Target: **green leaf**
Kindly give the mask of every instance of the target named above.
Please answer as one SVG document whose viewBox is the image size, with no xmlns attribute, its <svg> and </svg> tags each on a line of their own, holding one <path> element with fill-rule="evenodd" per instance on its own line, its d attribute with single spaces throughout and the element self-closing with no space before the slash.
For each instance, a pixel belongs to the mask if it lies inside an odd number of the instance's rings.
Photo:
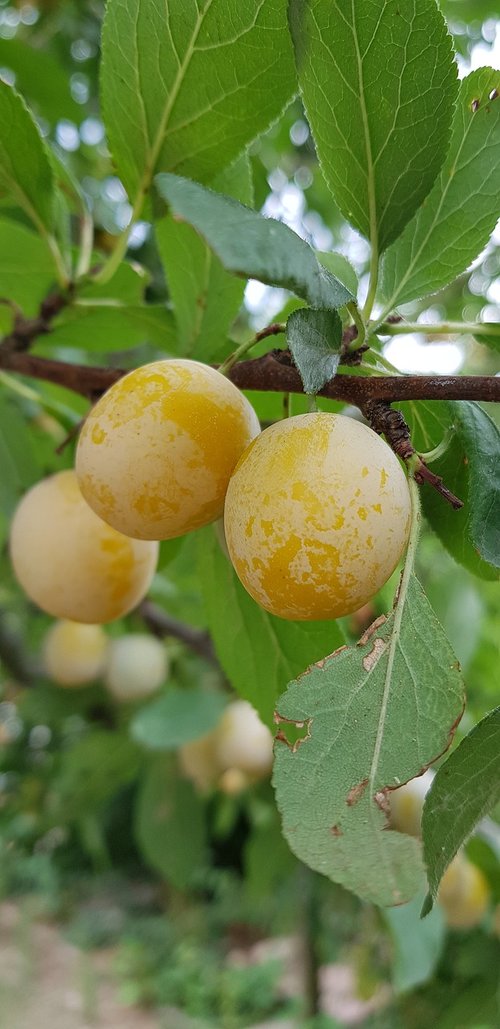
<svg viewBox="0 0 500 1029">
<path fill-rule="evenodd" d="M 257 605 L 241 585 L 213 530 L 208 529 L 200 533 L 199 568 L 209 627 L 221 665 L 235 690 L 252 703 L 265 723 L 272 727 L 276 699 L 291 677 L 298 675 L 313 661 L 318 660 L 344 643 L 342 631 L 336 622 L 292 622 L 272 616 Z"/>
<path fill-rule="evenodd" d="M 386 907 L 410 900 L 424 884 L 419 841 L 387 829 L 385 806 L 386 792 L 419 773 L 448 747 L 463 706 L 463 685 L 458 664 L 418 581 L 412 576 L 408 590 L 401 589 L 395 610 L 383 621 L 376 620 L 357 646 L 344 647 L 308 670 L 300 679 L 292 683 L 276 706 L 281 725 L 277 743 L 273 778 L 285 836 L 293 852 L 306 864 L 368 900 Z M 287 737 L 289 723 L 302 730 L 302 737 L 292 746 Z"/>
<path fill-rule="evenodd" d="M 345 256 L 336 252 L 330 252 L 316 251 L 316 255 L 321 264 L 341 282 L 348 288 L 354 297 L 357 295 L 359 283 L 356 271 Z"/>
<path fill-rule="evenodd" d="M 298 294 L 313 306 L 334 310 L 353 299 L 351 292 L 319 263 L 311 247 L 283 223 L 265 217 L 230 198 L 214 192 L 186 179 L 170 174 L 157 175 L 156 183 L 161 196 L 169 203 L 175 215 L 191 224 L 206 241 L 228 271 L 246 278 L 252 277 L 271 285 L 280 286 Z"/>
<path fill-rule="evenodd" d="M 16 89 L 29 98 L 30 102 L 35 105 L 38 112 L 53 123 L 64 118 L 78 123 L 88 115 L 84 105 L 78 104 L 71 95 L 70 82 L 70 74 L 62 66 L 56 58 L 45 49 L 31 46 L 22 39 L 13 39 L 0 39 L 0 67 L 12 70 L 15 75 Z"/>
<path fill-rule="evenodd" d="M 287 343 L 300 374 L 306 393 L 316 394 L 336 373 L 340 358 L 342 339 L 342 322 L 337 312 L 302 308 L 292 313 L 288 319 L 286 333 Z"/>
<path fill-rule="evenodd" d="M 137 775 L 140 759 L 140 752 L 128 737 L 119 733 L 102 730 L 93 730 L 64 753 L 61 760 L 60 775 L 57 781 L 58 800 L 63 806 L 65 817 L 72 820 L 79 819 L 85 814 L 94 812 L 96 808 L 108 801 L 123 785 L 131 781 Z"/>
<path fill-rule="evenodd" d="M 149 343 L 168 352 L 175 349 L 175 327 L 172 314 L 163 304 L 134 306 L 118 301 L 110 306 L 97 304 L 93 306 L 75 305 L 65 309 L 53 323 L 53 328 L 48 336 L 41 337 L 35 348 L 38 353 L 47 353 L 62 346 L 83 349 L 89 352 L 105 352 L 122 351 L 144 343 Z"/>
<path fill-rule="evenodd" d="M 381 251 L 396 239 L 432 186 L 444 160 L 449 139 L 457 76 L 451 40 L 435 0 L 387 0 L 383 3 L 362 0 L 291 0 L 290 14 L 300 86 L 324 176 L 343 215 Z"/>
<path fill-rule="evenodd" d="M 500 322 L 496 323 L 492 322 L 481 322 L 481 332 L 473 335 L 476 341 L 485 345 L 496 351 L 500 351 Z"/>
<path fill-rule="evenodd" d="M 221 352 L 230 326 L 243 301 L 244 283 L 228 273 L 203 240 L 190 225 L 166 217 L 156 223 L 156 236 L 179 331 L 180 352 L 191 355 L 202 361 L 209 361 Z M 214 185 L 216 189 L 244 203 L 252 204 L 252 186 L 250 165 L 246 156 L 239 159 L 216 178 Z"/>
<path fill-rule="evenodd" d="M 135 814 L 135 836 L 146 861 L 169 882 L 178 889 L 185 889 L 191 886 L 208 859 L 205 819 L 203 802 L 188 781 L 176 775 L 175 764 L 170 756 L 155 759 L 150 765 L 141 784 Z"/>
<path fill-rule="evenodd" d="M 203 736 L 215 727 L 224 709 L 225 701 L 222 694 L 195 688 L 187 690 L 172 687 L 168 692 L 152 703 L 142 707 L 132 720 L 130 727 L 131 734 L 135 741 L 151 750 L 173 750 L 185 743 Z"/>
<path fill-rule="evenodd" d="M 500 707 L 497 707 L 478 723 L 439 769 L 426 796 L 423 812 L 422 825 L 425 857 L 431 894 L 435 898 L 444 872 L 459 849 L 466 841 L 481 818 L 490 813 L 500 801 Z"/>
<path fill-rule="evenodd" d="M 386 254 L 383 261 L 381 291 L 388 301 L 386 312 L 393 310 L 394 306 L 439 290 L 465 271 L 487 243 L 496 223 L 500 206 L 500 101 L 487 99 L 494 88 L 500 91 L 500 72 L 482 68 L 473 72 L 462 81 L 453 124 L 451 144 L 440 175 L 426 200 L 395 245 Z M 480 103 L 476 111 L 475 102 Z"/>
<path fill-rule="evenodd" d="M 0 192 L 5 190 L 28 215 L 38 229 L 51 234 L 55 223 L 55 198 L 54 175 L 49 153 L 32 116 L 20 95 L 10 86 L 0 78 Z"/>
<path fill-rule="evenodd" d="M 232 162 L 258 134 L 276 120 L 296 89 L 292 49 L 287 27 L 287 0 L 202 0 L 187 4 L 185 0 L 169 0 L 168 5 L 155 5 L 146 0 L 109 0 L 102 32 L 102 105 L 112 158 L 131 199 L 146 191 L 155 170 L 176 171 L 209 182 L 219 170 Z"/>
<path fill-rule="evenodd" d="M 407 904 L 385 910 L 384 918 L 391 932 L 395 952 L 393 962 L 392 980 L 395 991 L 399 993 L 410 990 L 428 981 L 432 976 L 442 953 L 446 932 L 443 916 L 438 906 L 428 919 L 422 920 L 420 914 L 422 903 L 422 896 L 418 896 Z"/>
<path fill-rule="evenodd" d="M 34 316 L 40 304 L 54 284 L 54 275 L 49 250 L 43 238 L 21 224 L 6 220 L 0 220 L 0 296 L 7 298 L 18 305 L 26 316 Z"/>
<path fill-rule="evenodd" d="M 79 286 L 78 294 L 79 298 L 113 302 L 120 300 L 130 305 L 138 305 L 144 301 L 144 292 L 150 280 L 150 273 L 140 264 L 123 261 L 113 276 L 111 283 L 99 284 L 91 280 L 86 284 Z M 93 257 L 93 262 L 97 264 L 103 259 L 96 253 Z"/>
<path fill-rule="evenodd" d="M 432 464 L 432 470 L 443 478 L 444 482 L 465 504 L 460 511 L 453 510 L 436 491 L 427 486 L 422 487 L 422 504 L 426 517 L 446 548 L 456 560 L 474 574 L 484 579 L 497 579 L 500 565 L 500 470 L 498 459 L 500 448 L 500 430 L 480 406 L 472 402 L 421 402 L 402 405 L 410 425 L 414 446 L 419 450 L 428 451 L 441 441 L 450 426 L 455 428 L 448 450 Z"/>
</svg>

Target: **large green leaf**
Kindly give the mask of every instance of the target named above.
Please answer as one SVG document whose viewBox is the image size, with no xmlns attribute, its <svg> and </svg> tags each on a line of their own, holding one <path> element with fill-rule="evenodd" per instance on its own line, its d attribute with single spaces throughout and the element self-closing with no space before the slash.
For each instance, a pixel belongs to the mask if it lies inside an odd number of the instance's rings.
<svg viewBox="0 0 500 1029">
<path fill-rule="evenodd" d="M 209 361 L 220 353 L 229 328 L 243 300 L 244 282 L 228 273 L 204 241 L 190 225 L 166 217 L 156 223 L 156 236 L 160 253 L 165 269 L 170 296 L 172 300 L 179 332 L 180 352 L 191 355 L 200 360 Z M 252 203 L 252 189 L 251 172 L 248 160 L 245 155 L 214 179 L 214 188 L 248 205 Z"/>
<path fill-rule="evenodd" d="M 161 174 L 156 177 L 156 184 L 161 195 L 170 205 L 174 214 L 191 224 L 206 241 L 228 271 L 246 278 L 252 277 L 271 285 L 280 286 L 296 293 L 315 307 L 329 309 L 337 308 L 353 299 L 349 290 L 320 264 L 312 248 L 286 225 L 273 219 L 267 218 L 228 197 L 205 188 L 189 180 L 170 174 Z"/>
<path fill-rule="evenodd" d="M 185 743 L 203 736 L 214 728 L 223 712 L 225 701 L 223 694 L 218 692 L 211 692 L 201 689 L 181 689 L 169 688 L 168 692 L 151 703 L 142 707 L 133 718 L 130 727 L 132 737 L 140 744 L 151 750 L 173 750 Z"/>
<path fill-rule="evenodd" d="M 430 194 L 400 238 L 385 255 L 382 268 L 382 291 L 388 302 L 386 308 L 387 313 L 397 305 L 438 290 L 453 280 L 469 266 L 486 244 L 495 226 L 500 208 L 500 100 L 488 100 L 493 90 L 500 91 L 500 72 L 482 68 L 471 73 L 461 84 L 454 120 L 450 148 L 440 174 Z"/>
<path fill-rule="evenodd" d="M 289 680 L 300 673 L 312 662 L 318 660 L 344 643 L 342 631 L 336 622 L 294 622 L 281 619 L 269 614 L 257 605 L 240 583 L 213 530 L 208 529 L 200 534 L 199 567 L 209 626 L 218 657 L 227 676 L 236 691 L 252 703 L 265 723 L 272 727 L 276 699 Z"/>
<path fill-rule="evenodd" d="M 500 802 L 500 706 L 478 723 L 437 772 L 425 800 L 422 822 L 424 853 L 427 866 L 429 884 L 432 896 L 436 897 L 440 881 L 451 860 L 470 835 L 478 822 Z"/>
<path fill-rule="evenodd" d="M 54 175 L 49 153 L 33 118 L 20 95 L 0 77 L 0 191 L 6 192 L 28 215 L 37 227 L 50 235 L 53 231 L 55 222 L 55 202 Z"/>
<path fill-rule="evenodd" d="M 286 330 L 287 343 L 301 376 L 305 392 L 315 394 L 335 375 L 340 359 L 342 339 L 342 322 L 337 312 L 302 308 L 292 313 L 288 319 Z"/>
<path fill-rule="evenodd" d="M 0 39 L 0 66 L 12 70 L 15 74 L 16 89 L 29 99 L 30 103 L 35 105 L 38 113 L 53 123 L 64 117 L 78 123 L 88 114 L 85 105 L 78 104 L 71 95 L 70 82 L 70 74 L 46 48 L 31 46 L 26 42 L 18 38 L 12 39 Z"/>
<path fill-rule="evenodd" d="M 0 296 L 8 299 L 18 305 L 26 316 L 34 316 L 41 302 L 54 284 L 54 275 L 48 248 L 44 240 L 29 229 L 19 223 L 2 219 L 0 223 Z"/>
<path fill-rule="evenodd" d="M 207 841 L 203 802 L 195 791 L 190 782 L 176 774 L 175 763 L 169 755 L 153 760 L 141 784 L 135 814 L 135 835 L 141 851 L 149 864 L 177 889 L 189 888 L 207 861 Z"/>
<path fill-rule="evenodd" d="M 55 320 L 50 334 L 41 338 L 37 346 L 38 353 L 48 352 L 55 347 L 69 347 L 86 350 L 90 352 L 108 352 L 125 350 L 143 343 L 149 343 L 168 352 L 175 350 L 176 333 L 172 314 L 163 304 L 149 305 L 131 305 L 118 301 L 110 306 L 103 304 L 80 306 L 76 305 L 67 309 Z"/>
<path fill-rule="evenodd" d="M 285 835 L 294 853 L 305 863 L 368 900 L 387 907 L 410 900 L 424 884 L 419 842 L 387 828 L 386 792 L 419 773 L 448 747 L 463 707 L 463 685 L 458 663 L 417 579 L 411 578 L 408 589 L 401 590 L 395 608 L 385 620 L 377 620 L 357 646 L 346 647 L 310 668 L 301 678 L 291 684 L 276 706 L 282 730 L 277 742 L 273 777 Z M 289 723 L 302 729 L 302 738 L 292 746 L 287 737 Z"/>
<path fill-rule="evenodd" d="M 453 426 L 453 436 L 446 452 L 432 464 L 432 470 L 443 478 L 445 483 L 464 503 L 464 507 L 457 512 L 435 491 L 426 485 L 422 489 L 423 510 L 432 527 L 453 557 L 475 575 L 487 579 L 497 579 L 500 565 L 500 468 L 498 457 L 500 450 L 500 430 L 479 405 L 471 402 L 432 402 L 413 402 L 403 406 L 412 431 L 413 444 L 418 450 L 427 451 L 438 445 L 449 429 Z"/>
<path fill-rule="evenodd" d="M 247 145 L 277 118 L 296 89 L 292 49 L 287 27 L 286 0 L 171 0 L 160 6 L 145 0 L 109 0 L 102 35 L 102 104 L 111 152 L 118 172 L 131 198 L 146 192 L 155 171 L 171 169 L 207 182 L 242 152 Z"/>
<path fill-rule="evenodd" d="M 445 158 L 449 136 L 457 78 L 451 41 L 436 0 L 387 0 L 383 3 L 372 0 L 291 0 L 291 22 L 301 91 L 325 178 L 344 216 L 378 248 L 379 253 L 396 238 L 429 191 Z"/>
</svg>

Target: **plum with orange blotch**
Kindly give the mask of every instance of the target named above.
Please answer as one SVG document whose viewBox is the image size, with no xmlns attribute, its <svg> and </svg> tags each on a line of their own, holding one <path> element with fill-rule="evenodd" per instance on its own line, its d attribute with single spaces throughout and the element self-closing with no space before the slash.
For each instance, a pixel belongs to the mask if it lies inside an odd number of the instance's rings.
<svg viewBox="0 0 500 1029">
<path fill-rule="evenodd" d="M 159 543 L 134 540 L 116 531 L 98 517 L 83 498 L 74 471 L 67 470 L 48 477 L 31 488 L 20 501 L 12 520 L 10 536 L 10 551 L 14 572 L 24 591 L 41 609 L 58 618 L 93 624 L 109 622 L 130 612 L 146 594 L 156 569 Z"/>
<path fill-rule="evenodd" d="M 149 364 L 132 371 L 113 385 L 90 411 L 82 430 L 77 450 L 76 469 L 83 495 L 96 513 L 116 529 L 134 538 L 163 540 L 176 537 L 214 521 L 222 515 L 227 484 L 236 464 L 249 443 L 261 431 L 257 416 L 245 396 L 220 372 L 199 362 L 185 359 L 166 359 Z"/>
<path fill-rule="evenodd" d="M 225 534 L 231 560 L 244 587 L 263 608 L 286 619 L 307 620 L 334 619 L 352 613 L 373 597 L 394 571 L 407 544 L 411 521 L 411 500 L 406 476 L 396 456 L 384 441 L 367 426 L 344 416 L 327 413 L 313 413 L 291 417 L 264 430 L 249 446 L 236 467 L 227 490 L 224 520 Z"/>
</svg>

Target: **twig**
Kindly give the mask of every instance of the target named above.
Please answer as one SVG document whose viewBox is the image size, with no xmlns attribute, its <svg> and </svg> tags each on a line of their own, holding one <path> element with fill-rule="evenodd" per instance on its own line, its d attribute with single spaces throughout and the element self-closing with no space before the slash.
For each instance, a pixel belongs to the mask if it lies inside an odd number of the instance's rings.
<svg viewBox="0 0 500 1029">
<path fill-rule="evenodd" d="M 190 649 L 217 667 L 218 663 L 211 638 L 208 632 L 194 628 L 171 617 L 166 612 L 151 601 L 145 600 L 138 607 L 137 612 L 143 619 L 153 634 L 160 638 L 170 636 L 181 641 Z"/>
<path fill-rule="evenodd" d="M 411 400 L 471 400 L 500 403 L 500 376 L 436 376 L 414 375 L 388 376 L 361 376 L 338 374 L 320 391 L 320 395 L 331 399 L 342 400 L 362 408 L 369 400 L 384 400 L 388 402 Z M 0 348 L 0 368 L 63 386 L 94 401 L 126 372 L 120 369 L 71 364 L 48 359 L 21 352 L 10 352 Z M 241 389 L 302 394 L 304 390 L 300 375 L 293 365 L 285 363 L 282 351 L 272 351 L 264 356 L 239 363 L 232 368 L 228 377 Z"/>
<path fill-rule="evenodd" d="M 40 671 L 35 662 L 27 653 L 22 640 L 9 624 L 9 614 L 0 610 L 0 660 L 8 671 L 19 684 L 26 686 L 32 686 L 39 675 Z"/>
</svg>

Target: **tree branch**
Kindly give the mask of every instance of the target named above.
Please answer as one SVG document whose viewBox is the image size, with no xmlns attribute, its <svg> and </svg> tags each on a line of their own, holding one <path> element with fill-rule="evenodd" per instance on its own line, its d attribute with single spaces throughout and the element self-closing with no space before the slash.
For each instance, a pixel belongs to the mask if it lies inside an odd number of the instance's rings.
<svg viewBox="0 0 500 1029">
<path fill-rule="evenodd" d="M 218 666 L 218 661 L 216 657 L 211 638 L 208 632 L 194 628 L 173 618 L 151 601 L 143 600 L 139 606 L 137 611 L 153 634 L 161 638 L 168 636 L 178 639 L 190 649 L 216 666 Z"/>
<path fill-rule="evenodd" d="M 359 376 L 338 374 L 320 391 L 320 395 L 363 407 L 369 400 L 384 400 L 388 402 L 411 400 L 471 400 L 491 402 L 500 402 L 500 376 L 436 376 L 414 375 L 388 376 Z M 38 379 L 49 381 L 67 388 L 92 400 L 98 397 L 126 372 L 120 369 L 70 364 L 35 356 L 25 352 L 0 349 L 0 368 Z M 231 369 L 228 377 L 241 389 L 301 394 L 304 390 L 299 373 L 290 362 L 288 351 L 273 351 L 261 357 L 240 362 Z"/>
</svg>

